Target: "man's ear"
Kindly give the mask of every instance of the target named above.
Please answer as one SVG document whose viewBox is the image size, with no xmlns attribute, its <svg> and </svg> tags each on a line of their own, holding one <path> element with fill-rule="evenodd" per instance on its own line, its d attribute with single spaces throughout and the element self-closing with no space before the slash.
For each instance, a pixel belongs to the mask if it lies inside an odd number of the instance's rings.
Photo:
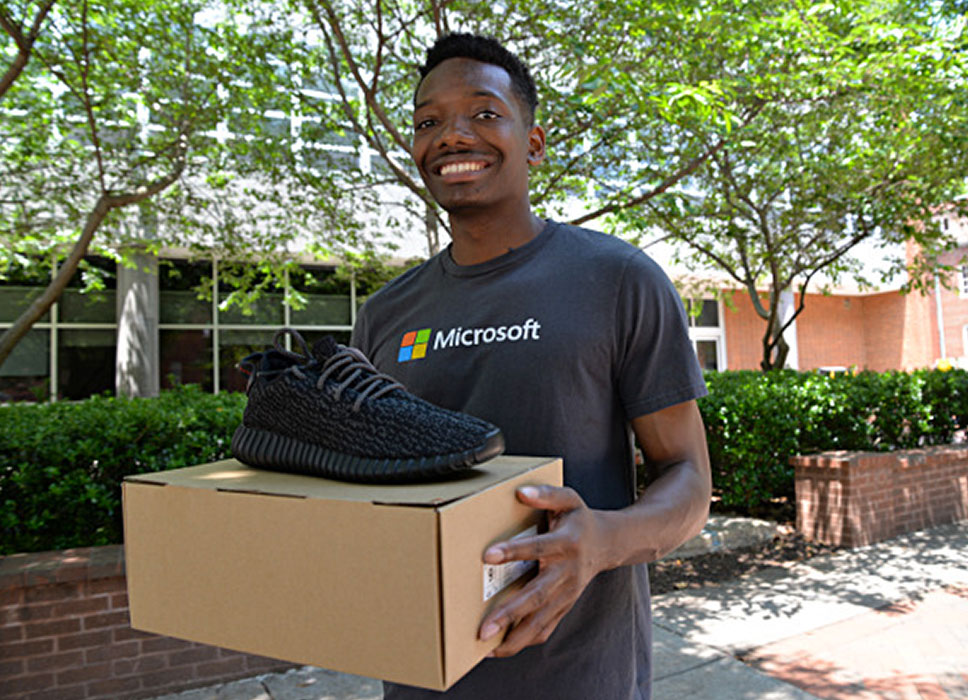
<svg viewBox="0 0 968 700">
<path fill-rule="evenodd" d="M 530 166 L 537 166 L 543 161 L 545 154 L 545 146 L 546 138 L 544 130 L 541 126 L 535 125 L 530 128 L 528 136 L 529 137 L 528 162 Z"/>
</svg>

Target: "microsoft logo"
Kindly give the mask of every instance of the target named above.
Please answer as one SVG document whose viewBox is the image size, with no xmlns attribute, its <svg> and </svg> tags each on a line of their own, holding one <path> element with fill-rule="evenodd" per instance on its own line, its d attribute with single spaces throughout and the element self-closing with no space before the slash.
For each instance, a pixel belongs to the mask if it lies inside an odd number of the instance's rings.
<svg viewBox="0 0 968 700">
<path fill-rule="evenodd" d="M 403 362 L 425 358 L 432 328 L 426 328 L 405 333 L 402 339 L 398 355 L 398 362 Z"/>
</svg>

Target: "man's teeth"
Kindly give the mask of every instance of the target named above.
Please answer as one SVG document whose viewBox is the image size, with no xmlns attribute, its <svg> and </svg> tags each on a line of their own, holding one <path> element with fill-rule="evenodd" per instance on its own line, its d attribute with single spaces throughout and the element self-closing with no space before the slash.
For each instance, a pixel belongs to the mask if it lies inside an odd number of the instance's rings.
<svg viewBox="0 0 968 700">
<path fill-rule="evenodd" d="M 482 163 L 474 163 L 463 162 L 459 163 L 453 163 L 442 166 L 440 170 L 441 175 L 445 175 L 457 173 L 474 172 L 484 169 L 485 165 Z"/>
</svg>

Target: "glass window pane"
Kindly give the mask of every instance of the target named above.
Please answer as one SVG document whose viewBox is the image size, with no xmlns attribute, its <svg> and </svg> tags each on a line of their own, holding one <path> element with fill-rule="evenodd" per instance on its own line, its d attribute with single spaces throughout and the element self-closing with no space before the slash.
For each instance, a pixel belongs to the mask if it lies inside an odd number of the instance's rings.
<svg viewBox="0 0 968 700">
<path fill-rule="evenodd" d="M 210 262 L 193 262 L 178 260 L 164 260 L 159 266 L 160 306 L 159 310 L 160 322 L 164 324 L 190 323 L 197 324 L 207 324 L 212 322 L 212 302 L 198 298 L 199 286 L 210 284 L 212 270 Z"/>
<path fill-rule="evenodd" d="M 59 301 L 59 321 L 66 323 L 84 322 L 89 323 L 114 323 L 116 319 L 116 290 L 113 289 L 83 293 L 77 289 L 65 289 Z"/>
<path fill-rule="evenodd" d="M 43 401 L 50 397 L 49 379 L 50 345 L 50 332 L 46 330 L 30 330 L 14 348 L 11 354 L 0 367 L 0 402 L 15 401 Z"/>
<path fill-rule="evenodd" d="M 701 367 L 705 370 L 719 370 L 718 355 L 718 341 L 714 340 L 698 340 L 696 343 L 696 350 L 698 359 Z"/>
<path fill-rule="evenodd" d="M 160 324 L 211 324 L 212 310 L 211 301 L 199 299 L 195 291 L 160 291 L 159 310 Z"/>
<path fill-rule="evenodd" d="M 695 325 L 699 327 L 719 327 L 718 303 L 714 300 L 702 300 L 702 306 L 699 315 L 695 320 Z"/>
<path fill-rule="evenodd" d="M 291 324 L 295 326 L 328 325 L 350 325 L 351 321 L 350 295 L 335 295 L 307 294 L 303 293 L 307 304 L 301 309 L 292 309 L 290 315 Z"/>
<path fill-rule="evenodd" d="M 305 165 L 311 168 L 318 168 L 321 172 L 330 169 L 336 169 L 340 171 L 354 171 L 359 169 L 359 159 L 356 153 L 328 150 L 310 146 L 305 146 L 301 152 Z"/>
<path fill-rule="evenodd" d="M 220 332 L 219 357 L 220 391 L 244 391 L 246 386 L 247 378 L 236 366 L 249 353 L 263 351 L 271 346 L 275 331 L 271 330 L 260 331 L 252 330 L 224 330 Z"/>
<path fill-rule="evenodd" d="M 43 292 L 43 288 L 38 286 L 0 286 L 0 322 L 12 322 Z M 50 317 L 48 312 L 41 317 L 40 322 L 49 322 Z"/>
<path fill-rule="evenodd" d="M 112 330 L 69 330 L 61 329 L 58 334 L 58 396 L 67 399 L 81 399 L 107 391 L 115 392 L 115 378 L 116 332 Z"/>
<path fill-rule="evenodd" d="M 228 309 L 219 311 L 219 324 L 270 325 L 278 326 L 284 324 L 284 295 L 280 292 L 267 293 L 263 292 L 258 299 L 251 303 L 247 314 L 235 304 Z M 228 293 L 220 293 L 220 303 L 228 297 Z"/>
<path fill-rule="evenodd" d="M 197 384 L 207 391 L 213 391 L 213 375 L 212 330 L 159 330 L 161 386 L 167 389 L 179 384 Z"/>
<path fill-rule="evenodd" d="M 337 276 L 335 268 L 331 267 L 320 267 L 302 266 L 296 271 L 290 272 L 290 283 L 293 288 L 305 293 L 322 294 L 339 294 L 350 295 L 350 281 L 344 276 Z"/>
</svg>

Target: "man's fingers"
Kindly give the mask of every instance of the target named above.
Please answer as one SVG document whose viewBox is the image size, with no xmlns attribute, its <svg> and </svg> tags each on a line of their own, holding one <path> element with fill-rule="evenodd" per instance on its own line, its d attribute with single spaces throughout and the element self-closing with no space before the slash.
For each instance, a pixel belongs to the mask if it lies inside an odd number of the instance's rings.
<svg viewBox="0 0 968 700">
<path fill-rule="evenodd" d="M 560 585 L 559 580 L 539 575 L 519 591 L 511 596 L 499 606 L 490 612 L 481 624 L 479 635 L 482 640 L 487 640 L 495 636 L 503 630 L 520 625 L 523 620 L 546 608 L 546 603 Z"/>
<path fill-rule="evenodd" d="M 544 643 L 548 640 L 564 616 L 563 610 L 555 614 L 547 614 L 546 610 L 542 609 L 537 611 L 512 627 L 507 636 L 498 647 L 491 652 L 494 657 L 503 657 L 512 656 L 518 653 L 526 647 Z"/>
<path fill-rule="evenodd" d="M 516 494 L 519 501 L 535 508 L 553 511 L 563 511 L 572 510 L 585 504 L 576 491 L 567 487 L 557 487 L 546 485 L 530 485 L 518 488 Z"/>
<path fill-rule="evenodd" d="M 522 537 L 492 545 L 484 552 L 484 562 L 490 564 L 499 564 L 509 561 L 521 560 L 525 561 L 542 559 L 549 554 L 554 545 L 553 541 L 549 541 L 553 536 L 548 534 Z"/>
</svg>

